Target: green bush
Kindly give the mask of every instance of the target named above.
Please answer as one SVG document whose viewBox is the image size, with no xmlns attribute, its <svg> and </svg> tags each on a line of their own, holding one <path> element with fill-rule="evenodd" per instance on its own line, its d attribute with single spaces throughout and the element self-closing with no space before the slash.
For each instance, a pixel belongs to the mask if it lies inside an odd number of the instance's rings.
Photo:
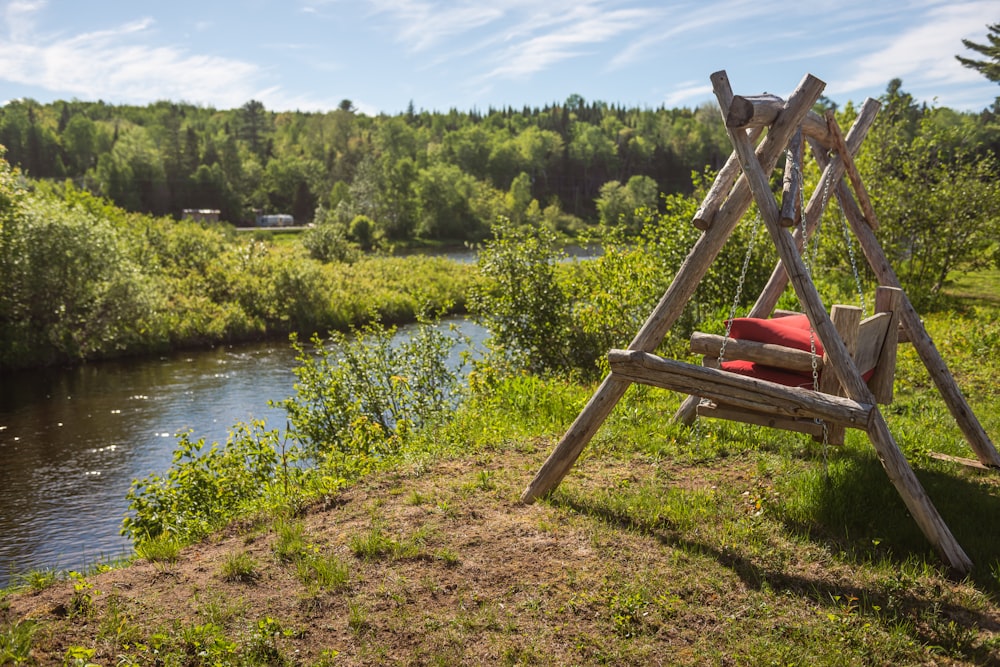
<svg viewBox="0 0 1000 667">
<path fill-rule="evenodd" d="M 277 430 L 266 430 L 262 421 L 234 425 L 224 447 L 215 442 L 207 447 L 204 438 L 193 442 L 188 433 L 180 435 L 171 466 L 164 476 L 154 473 L 134 482 L 127 493 L 130 515 L 123 520 L 122 532 L 138 543 L 155 539 L 165 533 L 188 539 L 201 536 L 230 520 L 263 495 L 286 475 L 296 475 L 299 469 L 286 465 L 290 457 L 294 459 L 295 451 L 291 450 L 291 457 L 278 456 L 285 444 Z"/>
<path fill-rule="evenodd" d="M 350 335 L 334 332 L 325 340 L 313 335 L 309 352 L 293 339 L 299 365 L 296 369 L 296 396 L 280 403 L 288 413 L 293 433 L 311 455 L 342 473 L 355 473 L 397 452 L 408 431 L 438 420 L 453 406 L 460 383 L 460 369 L 448 361 L 452 348 L 464 339 L 454 328 L 424 323 L 407 340 L 396 340 L 397 329 L 374 323 L 355 331 Z"/>
<path fill-rule="evenodd" d="M 636 236 L 626 236 L 623 228 L 613 228 L 605 234 L 603 255 L 583 262 L 565 262 L 553 232 L 499 221 L 480 255 L 481 282 L 472 289 L 469 310 L 491 331 L 490 345 L 498 356 L 516 367 L 539 373 L 581 373 L 588 378 L 597 374 L 608 348 L 627 346 L 661 298 L 700 234 L 690 223 L 698 204 L 696 198 L 677 195 L 665 198 L 665 213 L 636 210 L 636 217 L 642 220 L 642 231 Z M 710 318 L 721 319 L 737 294 L 738 280 L 752 233 L 764 235 L 763 225 L 753 225 L 749 220 L 739 225 L 722 253 L 710 267 L 672 333 L 685 339 L 696 322 Z M 747 265 L 745 295 L 760 289 L 769 276 L 775 260 L 774 248 L 767 242 L 757 243 Z"/>
</svg>

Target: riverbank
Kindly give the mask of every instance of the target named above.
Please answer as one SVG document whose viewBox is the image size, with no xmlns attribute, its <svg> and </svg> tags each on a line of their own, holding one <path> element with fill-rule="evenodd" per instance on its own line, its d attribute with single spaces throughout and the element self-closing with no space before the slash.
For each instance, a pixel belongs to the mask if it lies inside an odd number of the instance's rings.
<svg viewBox="0 0 1000 667">
<path fill-rule="evenodd" d="M 25 575 L 21 590 L 0 593 L 0 646 L 28 664 L 192 662 L 203 664 L 692 664 L 994 664 L 1000 654 L 1000 477 L 928 457 L 929 451 L 968 456 L 965 445 L 911 348 L 900 349 L 896 400 L 885 412 L 891 429 L 947 523 L 977 566 L 970 578 L 952 580 L 901 503 L 864 435 L 850 430 L 845 446 L 827 451 L 799 435 L 724 422 L 706 422 L 692 431 L 665 422 L 680 400 L 670 392 L 633 387 L 550 500 L 525 507 L 518 496 L 592 393 L 593 386 L 521 376 L 491 386 L 457 411 L 449 423 L 417 435 L 392 466 L 305 504 L 290 503 L 232 522 L 226 529 L 185 548 L 148 550 L 125 569 L 94 568 L 64 580 L 44 571 Z M 925 321 L 989 434 L 1000 434 L 995 358 L 981 352 L 1000 336 L 997 306 L 979 302 L 958 310 L 928 314 Z"/>
<path fill-rule="evenodd" d="M 890 544 L 845 551 L 845 542 L 832 534 L 807 538 L 779 518 L 781 479 L 817 462 L 779 462 L 765 452 L 740 451 L 699 464 L 694 449 L 677 461 L 624 452 L 617 438 L 605 439 L 580 463 L 551 501 L 527 506 L 516 502 L 525 482 L 548 454 L 556 436 L 550 434 L 485 444 L 472 455 L 414 460 L 289 516 L 254 516 L 162 560 L 139 559 L 129 568 L 95 573 L 3 599 L 0 626 L 7 637 L 24 637 L 25 662 L 46 665 L 76 660 L 96 664 L 242 664 L 337 665 L 388 664 L 769 664 L 987 664 L 1000 659 L 1000 605 L 977 581 L 949 581 L 929 556 L 897 552 Z"/>
</svg>

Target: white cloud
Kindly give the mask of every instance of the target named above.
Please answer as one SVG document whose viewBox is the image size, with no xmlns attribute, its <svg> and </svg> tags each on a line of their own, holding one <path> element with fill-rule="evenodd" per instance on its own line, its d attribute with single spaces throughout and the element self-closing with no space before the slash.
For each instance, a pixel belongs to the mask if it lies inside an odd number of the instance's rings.
<svg viewBox="0 0 1000 667">
<path fill-rule="evenodd" d="M 545 32 L 512 43 L 500 55 L 500 64 L 489 73 L 487 77 L 520 78 L 544 70 L 561 61 L 587 54 L 592 46 L 606 42 L 616 37 L 639 29 L 651 14 L 651 10 L 627 9 L 605 11 L 589 6 L 583 6 L 569 13 Z"/>
<path fill-rule="evenodd" d="M 665 97 L 662 104 L 667 108 L 675 108 L 683 105 L 688 106 L 684 103 L 691 102 L 697 104 L 708 99 L 713 99 L 713 89 L 711 85 L 696 84 L 692 82 L 685 82 Z"/>
<path fill-rule="evenodd" d="M 447 4 L 443 7 L 432 2 L 417 0 L 369 0 L 375 13 L 385 13 L 398 24 L 396 38 L 414 52 L 424 51 L 447 39 L 487 25 L 503 17 L 504 13 L 503 9 L 490 4 L 474 3 Z"/>
<path fill-rule="evenodd" d="M 223 57 L 188 53 L 176 47 L 150 45 L 155 39 L 154 21 L 148 18 L 121 24 L 112 28 L 67 36 L 37 34 L 33 14 L 46 3 L 22 1 L 9 4 L 5 16 L 7 35 L 0 36 L 0 79 L 91 99 L 104 99 L 115 102 L 147 103 L 151 100 L 170 99 L 235 107 L 250 99 L 259 88 L 260 68 L 254 64 Z"/>
<path fill-rule="evenodd" d="M 980 75 L 961 66 L 954 56 L 962 51 L 961 38 L 976 38 L 985 33 L 986 23 L 996 8 L 994 1 L 990 1 L 932 6 L 924 14 L 912 13 L 920 22 L 901 34 L 885 36 L 887 45 L 875 52 L 859 55 L 852 64 L 852 74 L 844 79 L 831 83 L 829 90 L 834 93 L 847 93 L 884 84 L 894 77 L 902 78 L 905 87 L 910 76 L 926 86 L 936 86 L 957 82 L 975 82 Z"/>
</svg>

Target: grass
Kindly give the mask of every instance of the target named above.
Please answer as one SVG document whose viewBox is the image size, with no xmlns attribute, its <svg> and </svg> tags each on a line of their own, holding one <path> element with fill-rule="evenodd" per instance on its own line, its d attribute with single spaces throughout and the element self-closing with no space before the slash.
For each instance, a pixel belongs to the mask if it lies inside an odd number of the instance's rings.
<svg viewBox="0 0 1000 667">
<path fill-rule="evenodd" d="M 247 552 L 241 552 L 237 553 L 232 553 L 227 555 L 220 571 L 221 578 L 226 582 L 253 583 L 260 577 L 258 562 Z"/>
<path fill-rule="evenodd" d="M 901 350 L 894 403 L 885 411 L 888 423 L 930 497 L 977 568 L 960 581 L 949 574 L 907 512 L 863 433 L 849 430 L 846 445 L 826 451 L 805 436 L 728 422 L 706 421 L 689 430 L 667 423 L 680 398 L 666 391 L 632 387 L 552 496 L 527 507 L 516 499 L 595 388 L 523 376 L 497 385 L 457 410 L 452 421 L 411 440 L 403 460 L 290 515 L 256 522 L 253 532 L 234 526 L 180 552 L 168 572 L 152 561 L 3 595 L 0 614 L 0 648 L 41 664 L 61 664 L 71 650 L 97 664 L 192 664 L 215 664 L 658 664 L 1000 664 L 1000 476 L 929 458 L 931 450 L 969 456 L 968 447 L 911 349 Z M 966 309 L 928 313 L 925 322 L 990 435 L 1000 434 L 995 381 L 1000 362 L 979 350 L 997 334 L 1000 308 L 981 302 Z M 86 597 L 85 613 L 65 613 L 77 597 Z"/>
<path fill-rule="evenodd" d="M 147 559 L 152 562 L 171 563 L 175 562 L 179 555 L 181 548 L 181 542 L 171 535 L 167 534 L 162 534 L 154 538 L 141 542 L 136 546 L 135 550 L 138 557 Z"/>
</svg>

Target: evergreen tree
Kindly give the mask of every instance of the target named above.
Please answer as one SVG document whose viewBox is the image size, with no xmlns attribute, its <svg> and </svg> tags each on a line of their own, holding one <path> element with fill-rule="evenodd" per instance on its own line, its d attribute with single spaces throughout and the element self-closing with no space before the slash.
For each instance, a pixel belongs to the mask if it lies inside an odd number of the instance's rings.
<svg viewBox="0 0 1000 667">
<path fill-rule="evenodd" d="M 987 35 L 988 44 L 981 44 L 966 39 L 962 40 L 963 45 L 967 48 L 985 56 L 986 60 L 976 60 L 956 55 L 956 59 L 964 66 L 978 71 L 990 81 L 1000 83 L 1000 22 L 987 26 L 989 31 Z"/>
</svg>

